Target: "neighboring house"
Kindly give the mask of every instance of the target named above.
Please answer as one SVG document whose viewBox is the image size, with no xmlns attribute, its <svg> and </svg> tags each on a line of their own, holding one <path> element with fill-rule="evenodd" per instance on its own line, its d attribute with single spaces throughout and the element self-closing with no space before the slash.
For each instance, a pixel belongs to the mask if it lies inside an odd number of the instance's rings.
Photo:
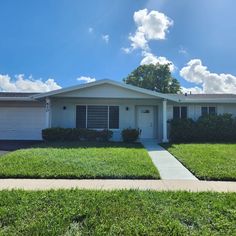
<svg viewBox="0 0 236 236">
<path fill-rule="evenodd" d="M 141 138 L 154 138 L 164 142 L 168 142 L 167 121 L 173 117 L 184 118 L 188 117 L 195 119 L 204 114 L 217 114 L 230 113 L 236 116 L 236 95 L 230 94 L 203 94 L 190 95 L 164 94 L 117 82 L 110 80 L 101 80 L 90 83 L 39 94 L 25 93 L 0 93 L 0 140 L 37 140 L 41 139 L 41 130 L 48 127 L 84 128 L 97 129 L 110 129 L 114 131 L 113 139 L 118 141 L 121 137 L 121 131 L 125 128 L 139 128 L 141 131 Z"/>
</svg>

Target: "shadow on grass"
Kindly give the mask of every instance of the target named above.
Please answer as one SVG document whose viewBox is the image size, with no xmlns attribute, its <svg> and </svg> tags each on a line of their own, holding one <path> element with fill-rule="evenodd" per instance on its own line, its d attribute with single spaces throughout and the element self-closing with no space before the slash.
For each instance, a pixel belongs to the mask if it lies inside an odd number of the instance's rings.
<svg viewBox="0 0 236 236">
<path fill-rule="evenodd" d="M 129 148 L 142 149 L 143 147 L 144 146 L 140 143 L 134 143 L 114 142 L 106 142 L 86 141 L 63 141 L 57 142 L 59 141 L 55 142 L 44 142 L 37 144 L 31 145 L 30 148 L 58 148 L 62 149 L 73 148 Z"/>
<path fill-rule="evenodd" d="M 180 143 L 182 142 L 168 143 L 159 143 L 160 146 L 166 149 L 171 148 L 176 148 L 175 144 L 176 145 L 216 145 L 220 144 L 229 145 L 236 144 L 236 140 L 235 142 L 184 142 Z"/>
</svg>

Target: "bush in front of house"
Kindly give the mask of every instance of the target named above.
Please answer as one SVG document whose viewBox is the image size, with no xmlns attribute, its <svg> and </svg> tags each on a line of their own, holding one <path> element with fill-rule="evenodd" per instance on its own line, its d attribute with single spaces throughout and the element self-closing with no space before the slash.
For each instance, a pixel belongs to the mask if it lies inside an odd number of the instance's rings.
<svg viewBox="0 0 236 236">
<path fill-rule="evenodd" d="M 108 141 L 112 138 L 113 132 L 110 130 L 97 130 L 87 129 L 67 128 L 61 128 L 57 127 L 59 128 L 49 128 L 42 130 L 42 136 L 45 141 L 78 141 L 82 140 L 87 141 Z"/>
<path fill-rule="evenodd" d="M 190 142 L 188 141 L 193 140 L 193 130 L 195 130 L 195 122 L 191 119 L 174 119 L 170 121 L 170 140 L 173 142 Z"/>
<path fill-rule="evenodd" d="M 185 142 L 227 142 L 236 141 L 236 119 L 230 114 L 224 114 L 220 115 L 213 115 L 203 116 L 199 117 L 199 119 L 195 121 L 191 119 L 174 119 L 170 121 L 170 138 L 171 142 L 178 142 L 176 143 Z"/>
<path fill-rule="evenodd" d="M 138 138 L 140 133 L 139 129 L 126 128 L 128 129 L 123 129 L 122 132 L 122 138 L 124 142 L 133 142 L 137 141 Z"/>
</svg>

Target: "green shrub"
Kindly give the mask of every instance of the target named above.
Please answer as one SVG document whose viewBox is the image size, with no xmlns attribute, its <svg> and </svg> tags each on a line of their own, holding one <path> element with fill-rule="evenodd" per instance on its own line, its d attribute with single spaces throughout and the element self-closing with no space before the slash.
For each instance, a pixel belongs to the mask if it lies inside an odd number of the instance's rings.
<svg viewBox="0 0 236 236">
<path fill-rule="evenodd" d="M 174 119 L 170 121 L 170 138 L 172 142 L 188 142 L 194 138 L 193 135 L 193 130 L 195 130 L 195 124 L 193 120 L 191 119 Z"/>
<path fill-rule="evenodd" d="M 109 130 L 96 130 L 86 129 L 68 128 L 49 128 L 42 130 L 42 136 L 45 141 L 77 141 L 81 140 L 88 141 L 108 141 L 112 138 L 113 132 Z"/>
<path fill-rule="evenodd" d="M 103 130 L 98 132 L 97 136 L 99 137 L 97 137 L 99 141 L 108 141 L 112 138 L 113 132 L 110 130 L 105 129 Z"/>
<path fill-rule="evenodd" d="M 123 129 L 122 132 L 122 138 L 124 142 L 135 142 L 138 138 L 140 133 L 139 129 L 135 129 L 127 128 L 128 129 Z"/>
<path fill-rule="evenodd" d="M 42 136 L 44 140 L 49 141 L 57 141 L 74 140 L 79 140 L 80 138 L 78 132 L 72 131 L 72 129 L 66 128 L 61 128 L 57 127 L 59 128 L 49 128 L 42 130 Z"/>
<path fill-rule="evenodd" d="M 201 116 L 198 120 L 194 121 L 191 119 L 174 119 L 170 121 L 170 138 L 171 142 L 225 142 L 236 141 L 236 121 L 231 114 L 224 114 L 220 115 L 215 115 Z"/>
</svg>

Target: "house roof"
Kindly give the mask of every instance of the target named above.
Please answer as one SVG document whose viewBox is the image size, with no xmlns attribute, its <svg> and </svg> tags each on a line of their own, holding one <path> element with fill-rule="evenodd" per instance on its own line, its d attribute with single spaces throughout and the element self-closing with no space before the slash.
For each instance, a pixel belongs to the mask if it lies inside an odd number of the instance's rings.
<svg viewBox="0 0 236 236">
<path fill-rule="evenodd" d="M 186 94 L 188 95 L 182 94 L 166 94 L 160 93 L 146 89 L 127 84 L 107 79 L 104 79 L 93 82 L 60 89 L 48 92 L 40 93 L 33 93 L 11 92 L 0 92 L 0 101 L 30 101 L 44 98 L 69 92 L 82 89 L 91 87 L 104 84 L 109 84 L 127 89 L 129 90 L 138 92 L 144 94 L 153 96 L 153 97 L 165 99 L 173 102 L 184 103 L 236 103 L 236 94 Z"/>
<path fill-rule="evenodd" d="M 33 96 L 39 93 L 35 93 L 19 92 L 0 92 L 0 101 L 28 101 L 33 100 L 32 97 Z"/>
<path fill-rule="evenodd" d="M 107 79 L 102 79 L 104 80 L 100 80 L 93 82 L 85 84 L 83 84 L 61 89 L 48 92 L 39 94 L 32 96 L 33 98 L 38 99 L 48 97 L 65 93 L 74 91 L 99 85 L 105 84 L 109 84 L 127 89 L 133 91 L 152 96 L 165 99 L 168 99 L 168 95 L 161 93 L 160 93 L 146 89 L 131 85 L 115 81 Z"/>
<path fill-rule="evenodd" d="M 212 103 L 236 103 L 236 94 L 185 94 L 168 94 L 169 97 L 171 97 L 179 102 L 184 103 L 205 103 L 203 102 Z"/>
</svg>

